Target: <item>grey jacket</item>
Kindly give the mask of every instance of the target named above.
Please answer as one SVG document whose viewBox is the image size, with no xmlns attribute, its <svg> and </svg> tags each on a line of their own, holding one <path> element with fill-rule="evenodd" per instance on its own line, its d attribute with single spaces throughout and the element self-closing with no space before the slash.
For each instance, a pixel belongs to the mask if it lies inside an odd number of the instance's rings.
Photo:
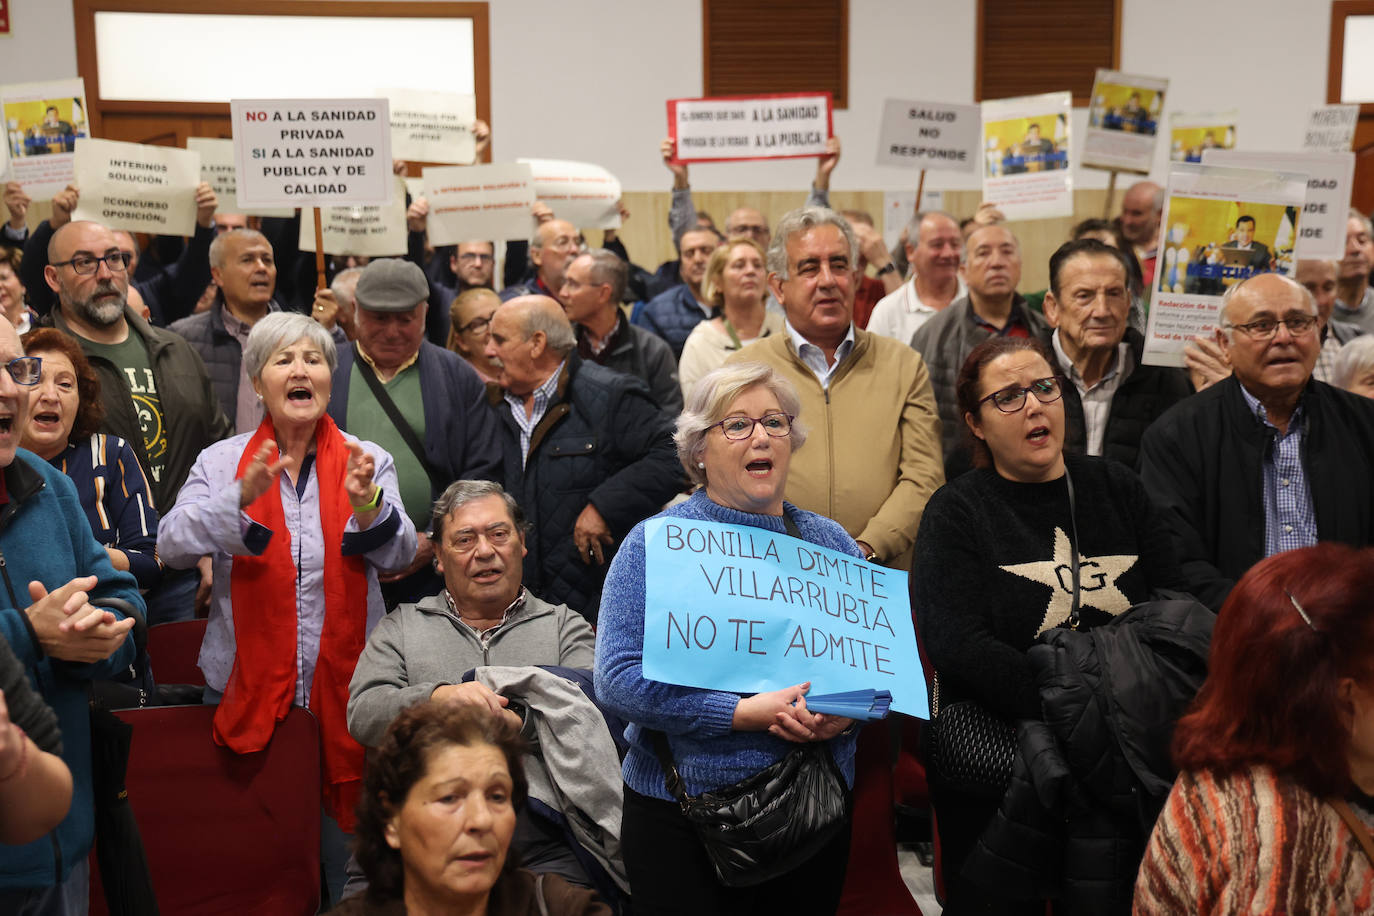
<svg viewBox="0 0 1374 916">
<path fill-rule="evenodd" d="M 490 665 L 511 666 L 550 665 L 591 669 L 594 659 L 594 633 L 584 618 L 564 605 L 550 605 L 526 591 L 524 605 L 506 620 L 485 647 L 475 631 L 450 613 L 444 594 L 426 597 L 416 604 L 402 604 L 378 622 L 362 652 L 350 684 L 347 718 L 350 734 L 365 747 L 377 747 L 390 722 L 403 709 L 429 699 L 436 687 L 460 683 L 466 670 Z"/>
</svg>

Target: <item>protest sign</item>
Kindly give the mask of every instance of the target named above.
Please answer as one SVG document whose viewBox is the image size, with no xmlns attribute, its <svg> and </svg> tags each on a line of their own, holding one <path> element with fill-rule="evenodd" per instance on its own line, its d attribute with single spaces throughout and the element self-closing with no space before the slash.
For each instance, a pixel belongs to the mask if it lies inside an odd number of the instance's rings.
<svg viewBox="0 0 1374 916">
<path fill-rule="evenodd" d="M 425 196 L 429 203 L 428 232 L 431 245 L 440 246 L 475 240 L 504 241 L 529 238 L 535 229 L 531 209 L 536 197 L 531 169 L 527 163 L 502 163 L 462 167 L 437 167 L 424 169 Z"/>
<path fill-rule="evenodd" d="M 1294 248 L 1294 256 L 1299 259 L 1341 259 L 1345 253 L 1345 236 L 1352 192 L 1355 158 L 1354 152 L 1263 153 L 1228 150 L 1208 150 L 1203 155 L 1203 164 L 1302 173 L 1307 176 L 1307 191 L 1302 213 L 1301 226 Z"/>
<path fill-rule="evenodd" d="M 1301 173 L 1178 163 L 1171 167 L 1166 190 L 1155 283 L 1151 291 L 1143 364 L 1183 367 L 1183 347 L 1194 335 L 1211 335 L 1216 328 L 1222 294 L 1236 283 L 1257 273 L 1272 271 L 1291 276 L 1295 260 L 1293 250 L 1300 231 L 1300 218 L 1307 191 L 1307 176 Z"/>
<path fill-rule="evenodd" d="M 217 212 L 288 218 L 294 215 L 294 208 L 246 207 L 237 200 L 237 171 L 235 166 L 233 141 L 229 139 L 189 137 L 187 141 L 187 150 L 199 153 L 201 160 L 201 180 L 209 184 L 216 193 L 218 200 Z"/>
<path fill-rule="evenodd" d="M 99 222 L 109 228 L 163 235 L 190 236 L 196 232 L 196 188 L 200 181 L 200 162 L 198 153 L 169 147 L 84 138 L 76 143 L 74 158 L 75 180 L 80 190 L 79 203 L 71 218 Z"/>
<path fill-rule="evenodd" d="M 1168 79 L 1132 75 L 1098 68 L 1092 93 L 1087 126 L 1080 164 L 1087 167 L 1148 174 L 1152 167 L 1158 136 L 1158 130 Z"/>
<path fill-rule="evenodd" d="M 442 92 L 401 89 L 382 89 L 377 94 L 389 98 L 390 106 L 392 157 L 423 162 L 470 164 L 476 159 L 476 145 L 473 129 L 476 119 L 475 95 Z"/>
<path fill-rule="evenodd" d="M 1071 92 L 1059 92 L 984 102 L 982 108 L 984 157 L 983 200 L 1000 208 L 1009 220 L 1070 216 L 1073 210 L 1070 158 L 1070 130 Z"/>
<path fill-rule="evenodd" d="M 1333 104 L 1316 109 L 1309 115 L 1308 124 L 1304 136 L 1304 149 L 1337 152 L 1343 152 L 1351 150 L 1360 108 L 1359 104 Z"/>
<path fill-rule="evenodd" d="M 621 195 L 621 185 L 617 178 L 600 166 L 581 162 L 535 159 L 518 159 L 530 167 L 536 198 L 550 205 L 557 218 L 566 220 L 579 228 L 608 229 L 621 227 L 618 205 Z"/>
<path fill-rule="evenodd" d="M 406 208 L 403 183 L 399 177 L 392 176 L 394 187 L 392 199 L 388 204 L 332 207 L 321 208 L 321 223 L 324 252 L 329 255 L 379 257 L 404 256 L 407 252 Z M 315 236 L 313 220 L 303 218 L 300 222 L 299 251 L 316 252 Z"/>
<path fill-rule="evenodd" d="M 893 709 L 922 718 L 929 717 L 925 686 L 915 642 L 905 572 L 889 569 L 779 533 L 756 528 L 679 518 L 656 518 L 645 524 L 646 586 L 643 662 L 645 676 L 661 682 L 746 693 L 774 690 L 810 680 L 815 695 L 870 688 L 890 690 Z"/>
<path fill-rule="evenodd" d="M 980 108 L 975 105 L 954 105 L 932 102 L 889 99 L 885 101 L 878 145 L 877 164 L 882 165 L 907 166 L 932 170 L 976 171 L 978 158 Z"/>
<path fill-rule="evenodd" d="M 387 99 L 230 100 L 239 201 L 246 206 L 308 207 L 378 205 L 391 202 L 394 189 Z"/>
<path fill-rule="evenodd" d="M 4 122 L 7 134 L 8 180 L 18 182 L 29 196 L 36 200 L 48 200 L 75 180 L 75 141 L 89 137 L 83 79 L 0 85 L 0 119 Z"/>
<path fill-rule="evenodd" d="M 1231 149 L 1235 147 L 1238 112 L 1234 111 L 1196 114 L 1174 113 L 1170 119 L 1170 159 L 1174 162 L 1201 163 L 1203 150 L 1212 149 Z"/>
<path fill-rule="evenodd" d="M 669 137 L 676 141 L 676 160 L 683 162 L 704 162 L 824 156 L 826 142 L 832 133 L 832 99 L 830 93 L 789 93 L 746 97 L 722 97 L 668 100 L 667 104 Z"/>
</svg>

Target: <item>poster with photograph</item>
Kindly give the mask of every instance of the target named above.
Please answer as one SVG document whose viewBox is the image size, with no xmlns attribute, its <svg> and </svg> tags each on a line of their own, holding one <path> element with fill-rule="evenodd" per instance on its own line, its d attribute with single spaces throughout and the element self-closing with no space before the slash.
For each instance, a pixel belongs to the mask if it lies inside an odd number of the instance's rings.
<svg viewBox="0 0 1374 916">
<path fill-rule="evenodd" d="M 9 165 L 7 180 L 18 182 L 34 200 L 49 200 L 74 180 L 74 158 L 76 141 L 90 136 L 83 79 L 0 85 L 0 113 L 6 128 Z"/>
<path fill-rule="evenodd" d="M 1158 267 L 1150 298 L 1144 364 L 1183 367 L 1183 347 L 1194 335 L 1211 335 L 1217 326 L 1221 297 L 1229 287 L 1260 272 L 1278 272 L 1291 277 L 1295 264 L 1294 247 L 1300 231 L 1301 213 L 1307 195 L 1307 176 L 1299 173 L 1202 165 L 1176 164 L 1170 170 L 1162 219 Z"/>
<path fill-rule="evenodd" d="M 984 165 L 983 200 L 1000 208 L 1009 220 L 1071 216 L 1073 211 L 1070 131 L 1071 93 L 1066 91 L 982 103 Z"/>
<path fill-rule="evenodd" d="M 1101 169 L 1149 174 L 1153 163 L 1168 80 L 1098 69 L 1093 89 L 1080 165 Z"/>
<path fill-rule="evenodd" d="M 1234 111 L 1196 114 L 1174 113 L 1170 119 L 1170 160 L 1174 162 L 1201 163 L 1203 151 L 1210 149 L 1234 149 L 1236 142 L 1236 125 L 1239 112 Z"/>
<path fill-rule="evenodd" d="M 1203 157 L 1203 164 L 1297 172 L 1307 175 L 1307 193 L 1302 212 L 1302 225 L 1295 246 L 1295 256 L 1299 259 L 1324 259 L 1339 260 L 1345 256 L 1345 236 L 1350 207 L 1356 155 L 1351 151 L 1335 152 L 1270 153 L 1227 150 L 1208 150 Z"/>
</svg>

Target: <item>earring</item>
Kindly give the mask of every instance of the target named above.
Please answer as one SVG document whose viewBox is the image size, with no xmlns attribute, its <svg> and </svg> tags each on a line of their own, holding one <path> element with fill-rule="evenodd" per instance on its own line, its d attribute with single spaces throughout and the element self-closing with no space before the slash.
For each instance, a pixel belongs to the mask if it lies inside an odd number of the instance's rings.
<svg viewBox="0 0 1374 916">
<path fill-rule="evenodd" d="M 698 462 L 698 468 L 702 469 L 706 468 L 704 462 Z"/>
</svg>

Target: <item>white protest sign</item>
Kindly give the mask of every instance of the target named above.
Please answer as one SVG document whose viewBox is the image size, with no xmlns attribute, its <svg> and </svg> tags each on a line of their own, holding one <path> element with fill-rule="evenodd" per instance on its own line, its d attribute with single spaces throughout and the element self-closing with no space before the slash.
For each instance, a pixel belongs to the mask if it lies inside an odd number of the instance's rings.
<svg viewBox="0 0 1374 916">
<path fill-rule="evenodd" d="M 501 163 L 461 167 L 437 167 L 424 169 L 426 199 L 429 203 L 428 234 L 431 245 L 440 246 L 475 240 L 503 241 L 529 238 L 534 230 L 531 208 L 536 199 L 534 183 L 530 167 L 528 163 Z"/>
<path fill-rule="evenodd" d="M 1350 151 L 1352 145 L 1360 108 L 1359 104 L 1335 104 L 1319 108 L 1310 113 L 1304 137 L 1304 149 L 1338 152 Z"/>
<path fill-rule="evenodd" d="M 6 128 L 9 166 L 0 176 L 19 183 L 27 194 L 35 200 L 49 200 L 74 180 L 74 155 L 76 140 L 90 137 L 83 80 L 79 79 L 6 85 L 0 86 L 0 117 Z"/>
<path fill-rule="evenodd" d="M 1098 68 L 1092 92 L 1086 132 L 1080 164 L 1087 167 L 1148 174 L 1152 168 L 1158 137 L 1158 133 L 1168 79 L 1133 75 Z"/>
<path fill-rule="evenodd" d="M 901 233 L 908 225 L 917 212 L 940 211 L 944 209 L 944 193 L 937 190 L 924 190 L 920 207 L 916 206 L 916 190 L 908 191 L 884 191 L 883 235 L 886 246 L 891 249 L 899 242 Z"/>
<path fill-rule="evenodd" d="M 381 205 L 390 202 L 394 192 L 387 99 L 230 100 L 234 139 L 238 198 L 245 206 L 288 206 L 292 207 Z"/>
<path fill-rule="evenodd" d="M 530 167 L 537 199 L 549 204 L 557 218 L 566 220 L 579 228 L 607 229 L 620 227 L 621 221 L 617 204 L 621 196 L 621 183 L 604 168 L 594 164 L 570 161 L 535 159 L 518 159 Z"/>
<path fill-rule="evenodd" d="M 1162 219 L 1155 281 L 1151 291 L 1143 364 L 1183 367 L 1183 346 L 1196 335 L 1211 335 L 1216 328 L 1222 296 L 1228 288 L 1257 273 L 1276 272 L 1291 276 L 1294 268 L 1294 244 L 1301 229 L 1301 212 L 1307 193 L 1307 176 L 1283 171 L 1175 163 L 1170 170 Z"/>
<path fill-rule="evenodd" d="M 324 252 L 330 255 L 346 255 L 375 257 L 404 256 L 407 252 L 407 230 L 405 214 L 404 191 L 401 179 L 391 176 L 395 186 L 391 202 L 386 204 L 321 208 L 321 222 Z M 300 219 L 299 246 L 300 251 L 315 252 L 315 240 L 313 218 Z"/>
<path fill-rule="evenodd" d="M 1307 174 L 1307 195 L 1302 211 L 1301 227 L 1295 246 L 1295 257 L 1301 259 L 1340 259 L 1344 257 L 1346 228 L 1352 192 L 1355 157 L 1353 152 L 1266 153 L 1228 150 L 1209 150 L 1203 153 L 1203 165 L 1230 166 L 1302 173 Z"/>
<path fill-rule="evenodd" d="M 197 153 L 174 148 L 86 138 L 77 142 L 75 154 L 75 180 L 80 189 L 79 202 L 72 219 L 98 221 L 109 228 L 164 235 L 191 236 L 196 230 L 196 188 L 200 181 L 200 161 Z"/>
<path fill-rule="evenodd" d="M 424 196 L 424 187 L 423 178 L 404 177 L 404 188 L 413 200 Z"/>
<path fill-rule="evenodd" d="M 996 205 L 1011 220 L 1069 216 L 1073 213 L 1070 128 L 1071 92 L 1057 92 L 982 103 L 984 159 L 983 202 Z"/>
<path fill-rule="evenodd" d="M 245 207 L 237 199 L 237 171 L 235 166 L 233 141 L 229 139 L 189 137 L 187 141 L 187 150 L 199 153 L 201 160 L 201 180 L 209 184 L 216 193 L 218 200 L 217 212 L 288 218 L 294 215 L 294 208 Z"/>
<path fill-rule="evenodd" d="M 469 164 L 476 159 L 476 145 L 473 129 L 476 119 L 475 95 L 405 89 L 381 89 L 377 93 L 390 99 L 392 157 L 423 162 Z"/>
<path fill-rule="evenodd" d="M 904 166 L 932 170 L 975 171 L 978 162 L 980 109 L 975 105 L 956 105 L 934 102 L 887 99 L 885 103 L 880 129 L 877 160 L 878 165 Z"/>
<path fill-rule="evenodd" d="M 668 100 L 668 135 L 676 141 L 676 159 L 683 162 L 701 162 L 824 156 L 826 142 L 832 134 L 830 93 L 795 93 L 749 97 L 724 97 Z"/>
</svg>

